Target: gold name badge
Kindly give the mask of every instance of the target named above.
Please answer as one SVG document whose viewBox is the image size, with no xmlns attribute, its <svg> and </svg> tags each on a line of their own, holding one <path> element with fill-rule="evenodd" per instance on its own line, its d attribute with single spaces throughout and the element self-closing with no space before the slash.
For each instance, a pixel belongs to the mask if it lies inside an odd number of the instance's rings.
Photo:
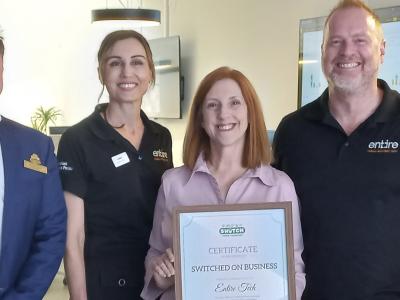
<svg viewBox="0 0 400 300">
<path fill-rule="evenodd" d="M 41 173 L 47 174 L 47 167 L 41 164 L 40 158 L 39 158 L 37 154 L 33 153 L 31 156 L 29 161 L 25 160 L 24 161 L 24 167 Z"/>
</svg>

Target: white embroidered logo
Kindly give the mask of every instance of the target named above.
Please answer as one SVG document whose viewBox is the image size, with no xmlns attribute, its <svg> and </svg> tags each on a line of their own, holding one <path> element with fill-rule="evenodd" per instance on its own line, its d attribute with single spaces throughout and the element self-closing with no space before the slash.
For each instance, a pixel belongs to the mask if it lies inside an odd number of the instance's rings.
<svg viewBox="0 0 400 300">
<path fill-rule="evenodd" d="M 59 162 L 59 170 L 62 171 L 73 171 L 73 168 L 67 164 L 69 163 L 67 162 Z"/>
<path fill-rule="evenodd" d="M 371 153 L 394 153 L 398 152 L 399 144 L 398 142 L 394 141 L 389 141 L 388 139 L 384 140 L 383 139 L 380 141 L 372 142 L 374 141 L 369 142 L 367 151 Z"/>
<path fill-rule="evenodd" d="M 157 160 L 168 161 L 168 153 L 160 149 L 158 150 L 154 150 L 152 154 L 153 154 L 154 160 Z"/>
</svg>

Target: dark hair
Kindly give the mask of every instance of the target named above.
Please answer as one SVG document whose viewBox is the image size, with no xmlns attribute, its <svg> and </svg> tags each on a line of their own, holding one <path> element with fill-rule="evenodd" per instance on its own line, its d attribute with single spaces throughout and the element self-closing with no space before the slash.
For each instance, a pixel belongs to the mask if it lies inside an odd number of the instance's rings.
<svg viewBox="0 0 400 300">
<path fill-rule="evenodd" d="M 183 151 L 183 163 L 192 170 L 201 151 L 203 151 L 206 160 L 209 159 L 210 151 L 210 141 L 209 137 L 202 127 L 202 106 L 206 96 L 209 91 L 216 82 L 223 79 L 232 79 L 238 84 L 240 88 L 247 106 L 249 124 L 246 133 L 245 140 L 245 144 L 242 157 L 242 166 L 248 168 L 255 168 L 263 164 L 269 163 L 271 158 L 271 152 L 267 136 L 267 132 L 260 102 L 255 90 L 250 82 L 240 71 L 227 67 L 220 67 L 207 75 L 201 82 L 194 97 L 193 102 L 191 106 L 187 129 L 184 140 Z"/>
<path fill-rule="evenodd" d="M 146 52 L 146 56 L 147 60 L 151 73 L 151 84 L 154 84 L 155 80 L 155 68 L 150 47 L 146 39 L 139 33 L 133 30 L 118 30 L 120 31 L 115 31 L 107 35 L 103 40 L 99 49 L 98 54 L 99 74 L 101 81 L 103 77 L 104 57 L 107 51 L 118 41 L 133 38 L 140 42 Z"/>
<path fill-rule="evenodd" d="M 3 38 L 4 37 L 0 36 L 0 55 L 3 56 L 4 54 L 4 45 Z"/>
</svg>

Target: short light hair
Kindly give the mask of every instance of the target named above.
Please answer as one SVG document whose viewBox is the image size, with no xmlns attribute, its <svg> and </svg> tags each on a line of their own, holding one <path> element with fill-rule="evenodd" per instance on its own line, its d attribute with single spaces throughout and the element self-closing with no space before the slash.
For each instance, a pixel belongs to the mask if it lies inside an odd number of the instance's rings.
<svg viewBox="0 0 400 300">
<path fill-rule="evenodd" d="M 375 23 L 376 33 L 377 36 L 379 41 L 381 42 L 384 40 L 384 36 L 381 21 L 380 19 L 374 11 L 370 8 L 361 0 L 341 0 L 331 11 L 325 21 L 323 33 L 324 37 L 323 38 L 323 44 L 324 46 L 326 35 L 326 31 L 329 24 L 329 22 L 333 14 L 338 11 L 343 9 L 350 8 L 358 8 L 362 9 L 368 13 L 373 19 Z"/>
<path fill-rule="evenodd" d="M 261 105 L 258 97 L 254 88 L 250 82 L 240 71 L 227 67 L 220 67 L 207 75 L 201 82 L 197 90 L 192 103 L 183 147 L 183 163 L 192 170 L 201 151 L 203 152 L 207 161 L 210 157 L 210 139 L 202 126 L 202 106 L 205 100 L 207 94 L 215 83 L 220 80 L 227 79 L 232 79 L 239 85 L 247 107 L 248 119 L 249 124 L 245 134 L 245 143 L 242 158 L 242 166 L 246 168 L 255 168 L 263 164 L 269 164 L 271 157 L 271 152 L 269 143 L 267 137 L 267 132 Z"/>
</svg>

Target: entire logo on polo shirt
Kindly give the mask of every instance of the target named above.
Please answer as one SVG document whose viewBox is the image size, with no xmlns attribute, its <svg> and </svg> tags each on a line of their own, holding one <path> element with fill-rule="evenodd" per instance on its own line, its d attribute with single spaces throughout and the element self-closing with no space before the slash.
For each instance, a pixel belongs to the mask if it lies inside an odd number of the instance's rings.
<svg viewBox="0 0 400 300">
<path fill-rule="evenodd" d="M 241 236 L 246 232 L 245 227 L 244 227 L 240 224 L 229 224 L 225 225 L 222 225 L 219 230 L 219 234 L 223 236 Z"/>
<path fill-rule="evenodd" d="M 369 142 L 367 152 L 372 153 L 397 153 L 399 149 L 399 143 L 395 141 L 389 141 L 388 139 L 384 140 L 383 139 L 380 141 L 373 141 Z"/>
<path fill-rule="evenodd" d="M 62 171 L 73 171 L 73 168 L 72 167 L 68 165 L 68 162 L 64 162 L 63 161 L 59 162 L 59 170 Z"/>
<path fill-rule="evenodd" d="M 160 149 L 156 150 L 154 150 L 152 154 L 153 154 L 154 161 L 155 160 L 156 160 L 168 162 L 168 153 L 164 151 L 163 151 Z"/>
</svg>

